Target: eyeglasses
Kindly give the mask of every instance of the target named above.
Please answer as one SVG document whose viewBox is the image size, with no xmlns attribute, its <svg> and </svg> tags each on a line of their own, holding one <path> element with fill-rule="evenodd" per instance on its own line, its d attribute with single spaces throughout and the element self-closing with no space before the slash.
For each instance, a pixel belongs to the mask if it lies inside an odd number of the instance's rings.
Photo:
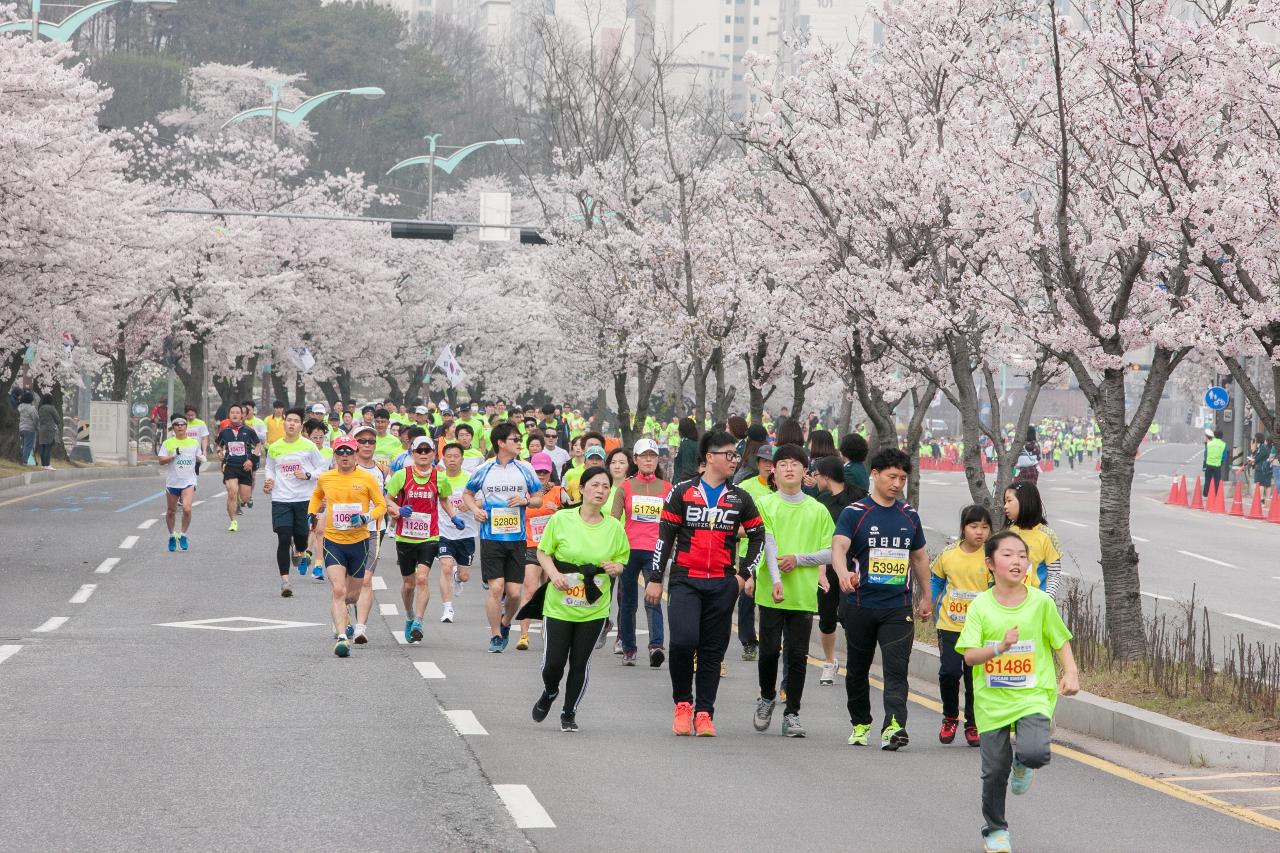
<svg viewBox="0 0 1280 853">
<path fill-rule="evenodd" d="M 357 443 L 363 445 L 372 445 L 377 442 L 373 439 L 357 439 Z"/>
<path fill-rule="evenodd" d="M 721 455 L 725 457 L 727 461 L 733 461 L 740 458 L 740 454 L 733 450 L 729 450 L 727 451 L 712 451 L 708 452 L 708 455 Z"/>
<path fill-rule="evenodd" d="M 354 454 L 356 450 L 346 447 L 338 448 L 333 451 L 335 456 L 350 456 Z"/>
<path fill-rule="evenodd" d="M 433 453 L 433 449 L 429 447 L 420 447 L 413 450 L 413 453 L 418 454 L 429 454 Z"/>
</svg>

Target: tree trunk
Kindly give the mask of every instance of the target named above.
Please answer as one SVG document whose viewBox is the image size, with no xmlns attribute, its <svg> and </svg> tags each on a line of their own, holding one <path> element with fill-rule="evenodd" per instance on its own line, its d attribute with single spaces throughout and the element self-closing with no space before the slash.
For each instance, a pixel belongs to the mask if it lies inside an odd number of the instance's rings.
<svg viewBox="0 0 1280 853">
<path fill-rule="evenodd" d="M 757 336 L 756 346 L 753 351 L 742 355 L 747 371 L 747 380 L 749 399 L 749 418 L 751 423 L 761 423 L 763 419 L 764 406 L 777 388 L 771 384 L 766 390 L 764 377 L 768 352 L 768 340 L 763 333 Z"/>
<path fill-rule="evenodd" d="M 614 392 L 619 431 L 622 437 L 624 447 L 632 446 L 634 442 L 635 430 L 633 423 L 627 389 L 628 374 L 624 371 L 618 371 L 613 374 Z"/>
<path fill-rule="evenodd" d="M 839 416 L 839 435 L 842 437 L 848 434 L 852 431 L 853 393 L 847 384 L 843 393 L 842 392 Z"/>
<path fill-rule="evenodd" d="M 212 417 L 212 413 L 206 411 L 207 401 L 205 391 L 205 348 L 203 343 L 197 341 L 191 345 L 188 355 L 189 367 L 185 375 L 181 376 L 184 387 L 184 397 L 185 405 L 194 405 L 198 416 L 202 418 Z"/>
<path fill-rule="evenodd" d="M 600 432 L 603 424 L 608 404 L 607 387 L 601 386 L 597 392 L 593 413 L 589 421 L 591 431 Z"/>
<path fill-rule="evenodd" d="M 305 407 L 306 403 L 305 386 L 304 376 L 301 371 L 296 372 L 294 395 L 294 405 L 298 407 Z"/>
<path fill-rule="evenodd" d="M 808 389 L 812 387 L 816 380 L 815 374 L 805 372 L 800 356 L 798 354 L 793 357 L 792 374 L 792 412 L 795 419 L 802 422 L 805 416 L 803 411 Z"/>
<path fill-rule="evenodd" d="M 399 405 L 403 405 L 404 399 L 403 393 L 397 376 L 389 372 L 384 372 L 379 374 L 387 383 L 389 388 L 389 392 L 388 397 Z"/>
<path fill-rule="evenodd" d="M 696 355 L 693 360 L 692 376 L 694 384 L 694 405 L 695 411 L 694 418 L 700 434 L 705 429 L 704 422 L 707 416 L 708 380 L 709 369 L 704 359 Z"/>
<path fill-rule="evenodd" d="M 112 373 L 112 388 L 110 400 L 118 402 L 127 402 L 127 395 L 130 363 L 124 340 L 124 333 L 122 330 L 118 336 L 117 346 L 109 360 Z"/>
<path fill-rule="evenodd" d="M 1132 483 L 1134 477 L 1135 457 L 1120 444 L 1108 442 L 1104 434 L 1098 528 L 1104 587 L 1105 613 L 1108 641 L 1118 657 L 1127 660 L 1137 657 L 1147 649 L 1143 627 L 1138 553 L 1132 541 L 1130 520 Z M 1123 419 L 1123 395 L 1119 407 Z"/>
<path fill-rule="evenodd" d="M 920 491 L 919 448 L 924 422 L 933 399 L 937 393 L 938 387 L 935 383 L 929 382 L 922 395 L 919 390 L 914 388 L 910 392 L 913 404 L 913 413 L 907 427 L 907 452 L 911 459 L 911 470 L 908 477 L 907 499 L 918 511 L 920 507 Z"/>
<path fill-rule="evenodd" d="M 736 394 L 736 388 L 731 386 L 727 387 L 724 362 L 723 351 L 717 347 L 712 362 L 716 383 L 716 392 L 713 416 L 712 420 L 716 423 L 723 423 L 727 420 L 732 401 Z"/>
<path fill-rule="evenodd" d="M 291 408 L 291 397 L 288 386 L 283 377 L 278 369 L 273 369 L 272 373 L 270 374 L 274 399 L 283 402 L 287 408 Z"/>
<path fill-rule="evenodd" d="M 428 365 L 424 363 L 418 365 L 413 368 L 410 374 L 409 381 L 405 388 L 405 394 L 404 405 L 418 405 L 417 401 L 421 398 L 424 379 L 427 375 Z"/>
<path fill-rule="evenodd" d="M 337 390 L 333 382 L 328 380 L 318 381 L 317 384 L 321 392 L 325 397 L 329 410 L 334 410 L 335 404 L 341 399 Z"/>
<path fill-rule="evenodd" d="M 0 457 L 8 459 L 18 459 L 21 451 L 20 437 L 18 431 L 18 417 L 16 409 L 11 403 L 10 392 L 21 370 L 23 359 L 23 352 L 19 350 L 9 355 L 3 370 L 0 370 Z"/>
</svg>

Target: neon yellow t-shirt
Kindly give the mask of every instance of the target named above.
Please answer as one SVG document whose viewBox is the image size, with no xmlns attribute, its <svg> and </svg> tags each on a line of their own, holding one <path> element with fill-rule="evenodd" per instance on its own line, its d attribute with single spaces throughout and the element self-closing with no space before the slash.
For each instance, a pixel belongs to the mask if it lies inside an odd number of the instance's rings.
<svg viewBox="0 0 1280 853">
<path fill-rule="evenodd" d="M 582 520 L 580 508 L 560 510 L 552 515 L 543 531 L 538 550 L 562 561 L 582 565 L 600 565 L 606 562 L 626 563 L 631 552 L 623 523 L 606 514 L 599 523 L 589 524 Z M 575 573 L 566 576 L 572 588 L 564 593 L 553 585 L 548 586 L 543 608 L 544 616 L 569 621 L 581 622 L 607 618 L 610 609 L 611 599 L 610 578 L 604 574 L 597 575 L 591 580 L 600 592 L 600 597 L 593 603 L 587 602 L 583 575 Z"/>
<path fill-rule="evenodd" d="M 799 502 L 789 501 L 775 493 L 769 493 L 757 499 L 756 504 L 767 531 L 776 542 L 778 556 L 812 553 L 830 548 L 835 526 L 829 510 L 814 498 L 806 496 Z M 818 606 L 817 594 L 819 572 L 825 570 L 823 566 L 797 566 L 792 571 L 781 573 L 784 599 L 781 603 L 774 602 L 772 595 L 772 582 L 767 571 L 757 573 L 755 599 L 758 606 L 817 613 Z"/>
</svg>

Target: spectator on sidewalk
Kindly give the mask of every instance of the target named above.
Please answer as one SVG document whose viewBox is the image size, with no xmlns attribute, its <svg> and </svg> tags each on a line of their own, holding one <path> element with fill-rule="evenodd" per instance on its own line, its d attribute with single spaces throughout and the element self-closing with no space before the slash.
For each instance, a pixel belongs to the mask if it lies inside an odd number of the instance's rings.
<svg viewBox="0 0 1280 853">
<path fill-rule="evenodd" d="M 46 470 L 53 470 L 52 462 L 52 450 L 61 430 L 61 418 L 53 403 L 53 396 L 45 393 L 41 398 L 41 402 L 37 414 L 37 439 L 42 467 Z"/>
<path fill-rule="evenodd" d="M 17 408 L 19 420 L 19 431 L 21 443 L 20 460 L 21 464 L 25 466 L 31 458 L 36 444 L 38 425 L 38 411 L 34 403 L 34 397 L 31 391 L 26 390 L 21 393 Z"/>
</svg>

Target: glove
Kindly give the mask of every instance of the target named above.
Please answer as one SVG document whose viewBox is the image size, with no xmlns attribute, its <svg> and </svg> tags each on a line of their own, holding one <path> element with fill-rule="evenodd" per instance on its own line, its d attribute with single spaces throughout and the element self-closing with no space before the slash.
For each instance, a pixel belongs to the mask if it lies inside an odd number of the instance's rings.
<svg viewBox="0 0 1280 853">
<path fill-rule="evenodd" d="M 316 527 L 317 515 L 313 513 L 307 515 L 308 529 Z"/>
<path fill-rule="evenodd" d="M 351 515 L 350 522 L 353 526 L 358 526 L 367 525 L 370 520 L 368 516 L 359 513 Z"/>
<path fill-rule="evenodd" d="M 460 531 L 465 529 L 466 525 L 465 520 L 461 517 L 456 515 L 451 519 L 455 528 Z"/>
<path fill-rule="evenodd" d="M 398 513 L 400 518 L 406 519 L 412 516 L 413 512 L 412 508 L 408 506 L 400 506 Z"/>
</svg>

